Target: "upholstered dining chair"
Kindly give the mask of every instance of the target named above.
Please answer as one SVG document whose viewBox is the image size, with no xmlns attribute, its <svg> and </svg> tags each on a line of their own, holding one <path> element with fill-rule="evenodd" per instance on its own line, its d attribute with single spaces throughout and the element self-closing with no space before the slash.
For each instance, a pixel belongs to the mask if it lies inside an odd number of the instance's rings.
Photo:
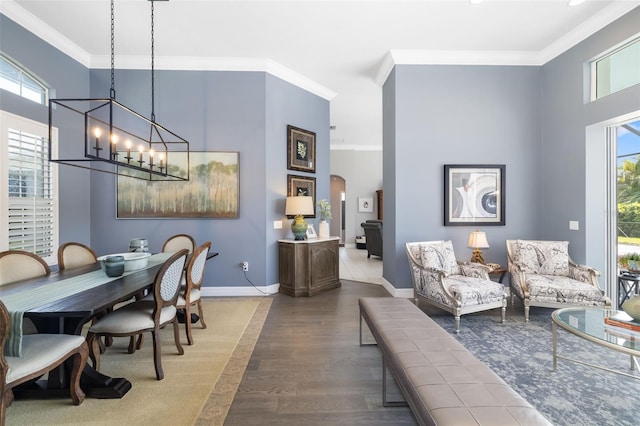
<svg viewBox="0 0 640 426">
<path fill-rule="evenodd" d="M 100 368 L 99 336 L 122 337 L 132 337 L 145 332 L 151 332 L 153 342 L 154 362 L 157 381 L 164 378 L 161 361 L 160 329 L 169 324 L 173 324 L 175 344 L 179 355 L 185 354 L 179 338 L 179 326 L 176 315 L 177 310 L 176 305 L 179 296 L 180 282 L 184 269 L 188 252 L 185 248 L 173 254 L 163 265 L 156 275 L 152 289 L 153 299 L 136 301 L 114 310 L 92 324 L 87 333 L 87 341 L 89 345 L 89 355 L 96 371 Z M 129 352 L 134 352 L 130 343 Z"/>
<path fill-rule="evenodd" d="M 162 252 L 168 253 L 169 252 L 176 252 L 182 249 L 187 249 L 189 253 L 193 253 L 196 247 L 196 243 L 193 237 L 189 235 L 185 234 L 177 234 L 168 238 L 164 243 L 162 248 Z"/>
<path fill-rule="evenodd" d="M 185 324 L 187 339 L 189 345 L 193 344 L 191 315 L 190 310 L 191 306 L 197 305 L 199 317 L 199 321 L 203 329 L 208 327 L 204 321 L 201 297 L 201 287 L 203 280 L 206 261 L 211 246 L 211 242 L 206 242 L 196 249 L 189 260 L 186 270 L 186 285 L 179 295 L 176 308 L 185 310 Z"/>
<path fill-rule="evenodd" d="M 60 271 L 71 268 L 92 264 L 97 262 L 97 257 L 95 252 L 89 247 L 81 243 L 75 242 L 67 242 L 59 247 L 57 252 L 58 266 Z"/>
<path fill-rule="evenodd" d="M 557 308 L 571 306 L 594 306 L 611 308 L 611 301 L 600 288 L 598 281 L 599 272 L 592 267 L 576 264 L 568 254 L 568 241 L 522 240 L 506 240 L 508 267 L 512 300 L 514 295 L 520 299 L 524 306 L 525 322 L 529 321 L 530 306 Z"/>
<path fill-rule="evenodd" d="M 48 265 L 42 258 L 35 254 L 26 251 L 18 250 L 9 250 L 0 252 L 0 286 L 22 280 L 49 275 L 51 270 Z"/>
<path fill-rule="evenodd" d="M 414 298 L 417 306 L 421 301 L 453 314 L 455 318 L 455 332 L 459 334 L 460 322 L 460 317 L 465 314 L 501 308 L 501 323 L 505 321 L 507 298 L 504 286 L 489 279 L 488 273 L 491 268 L 483 264 L 457 262 L 451 241 L 406 242 L 406 247 L 414 288 Z"/>
<path fill-rule="evenodd" d="M 73 363 L 70 386 L 70 395 L 75 406 L 82 403 L 85 397 L 80 385 L 80 378 L 88 358 L 88 346 L 83 336 L 62 334 L 35 334 L 22 336 L 22 356 L 18 357 L 4 355 L 7 340 L 10 328 L 10 315 L 5 305 L 0 300 L 0 425 L 5 425 L 6 411 L 13 401 L 13 388 L 18 385 L 37 378 L 54 369 L 68 359 L 73 357 Z"/>
</svg>

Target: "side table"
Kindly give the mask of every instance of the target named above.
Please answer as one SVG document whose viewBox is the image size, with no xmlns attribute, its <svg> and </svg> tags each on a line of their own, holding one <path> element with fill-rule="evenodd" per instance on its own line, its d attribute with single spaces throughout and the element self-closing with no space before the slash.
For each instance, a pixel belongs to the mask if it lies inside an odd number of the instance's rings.
<svg viewBox="0 0 640 426">
<path fill-rule="evenodd" d="M 627 272 L 622 272 L 618 277 L 618 309 L 621 309 L 622 304 L 628 299 L 633 296 L 637 294 L 639 289 L 638 284 L 640 281 L 640 274 L 635 274 Z"/>
<path fill-rule="evenodd" d="M 498 267 L 490 271 L 489 274 L 490 277 L 494 276 L 498 276 L 498 281 L 499 283 L 503 283 L 504 278 L 506 274 L 508 271 L 507 269 L 499 265 L 498 266 Z"/>
</svg>

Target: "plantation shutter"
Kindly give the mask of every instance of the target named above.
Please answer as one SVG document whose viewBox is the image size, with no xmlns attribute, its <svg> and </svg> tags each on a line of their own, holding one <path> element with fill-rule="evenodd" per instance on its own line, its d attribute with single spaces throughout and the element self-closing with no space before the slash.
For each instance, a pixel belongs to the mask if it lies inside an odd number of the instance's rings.
<svg viewBox="0 0 640 426">
<path fill-rule="evenodd" d="M 54 204 L 50 166 L 48 160 L 48 142 L 43 138 L 10 127 L 8 136 L 9 178 L 8 218 L 9 222 L 9 249 L 16 249 L 29 251 L 43 257 L 51 256 L 56 248 L 54 244 L 55 227 L 54 220 Z"/>
<path fill-rule="evenodd" d="M 1 221 L 0 228 L 0 250 L 24 250 L 39 255 L 51 264 L 55 264 L 58 240 L 56 168 L 49 161 L 48 127 L 44 124 L 11 114 L 0 110 L 0 123 L 2 144 L 0 150 L 0 184 L 3 188 L 0 192 Z"/>
</svg>

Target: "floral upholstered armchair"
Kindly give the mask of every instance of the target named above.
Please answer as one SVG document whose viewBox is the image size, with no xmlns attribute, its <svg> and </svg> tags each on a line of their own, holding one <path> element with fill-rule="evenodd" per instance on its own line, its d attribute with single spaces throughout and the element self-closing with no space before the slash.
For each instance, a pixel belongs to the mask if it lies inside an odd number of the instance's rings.
<svg viewBox="0 0 640 426">
<path fill-rule="evenodd" d="M 564 307 L 574 305 L 611 307 L 611 301 L 600 288 L 598 282 L 599 272 L 589 266 L 576 264 L 570 257 L 568 253 L 568 241 L 507 240 L 508 269 L 510 274 L 510 285 L 512 294 L 521 299 L 524 305 L 525 321 L 529 320 L 530 306 L 547 307 Z"/>
<path fill-rule="evenodd" d="M 456 260 L 451 241 L 427 241 L 405 243 L 410 266 L 414 289 L 414 299 L 417 306 L 421 300 L 453 314 L 455 318 L 455 332 L 459 334 L 460 316 L 465 314 L 493 309 L 501 308 L 501 322 L 505 321 L 507 298 L 503 285 L 490 280 L 488 274 L 490 267 L 475 263 L 461 263 Z"/>
</svg>

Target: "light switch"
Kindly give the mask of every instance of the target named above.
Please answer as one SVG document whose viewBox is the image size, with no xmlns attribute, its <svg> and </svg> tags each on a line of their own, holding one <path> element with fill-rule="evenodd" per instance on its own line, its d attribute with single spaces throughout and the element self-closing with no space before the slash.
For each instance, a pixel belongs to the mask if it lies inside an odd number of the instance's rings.
<svg viewBox="0 0 640 426">
<path fill-rule="evenodd" d="M 579 221 L 569 221 L 569 229 L 572 230 L 579 230 Z"/>
<path fill-rule="evenodd" d="M 282 221 L 281 221 L 278 220 L 273 222 L 273 228 L 276 229 L 282 229 Z"/>
</svg>

